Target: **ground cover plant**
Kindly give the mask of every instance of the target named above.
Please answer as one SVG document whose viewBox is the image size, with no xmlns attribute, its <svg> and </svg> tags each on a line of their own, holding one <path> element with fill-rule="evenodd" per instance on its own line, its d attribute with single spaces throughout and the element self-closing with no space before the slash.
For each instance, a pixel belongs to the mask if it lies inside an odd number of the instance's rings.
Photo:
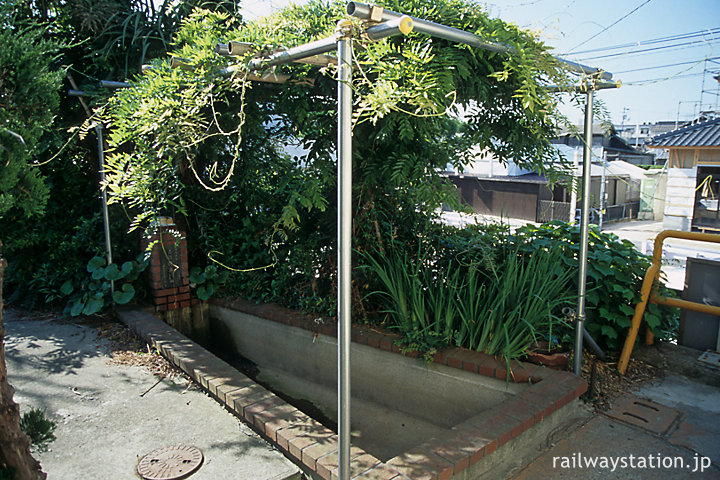
<svg viewBox="0 0 720 480">
<path fill-rule="evenodd" d="M 390 328 L 398 331 L 406 348 L 423 352 L 430 357 L 440 347 L 451 345 L 463 347 L 511 360 L 521 357 L 538 341 L 552 339 L 567 325 L 561 316 L 562 308 L 571 304 L 572 297 L 567 290 L 570 271 L 562 267 L 561 256 L 556 250 L 539 249 L 530 253 L 522 253 L 518 247 L 508 247 L 507 243 L 492 262 L 476 259 L 467 264 L 458 256 L 438 268 L 438 257 L 434 257 L 423 246 L 416 257 L 391 251 L 381 255 L 367 256 L 370 271 L 380 279 L 381 287 L 370 295 L 380 297 Z"/>
</svg>

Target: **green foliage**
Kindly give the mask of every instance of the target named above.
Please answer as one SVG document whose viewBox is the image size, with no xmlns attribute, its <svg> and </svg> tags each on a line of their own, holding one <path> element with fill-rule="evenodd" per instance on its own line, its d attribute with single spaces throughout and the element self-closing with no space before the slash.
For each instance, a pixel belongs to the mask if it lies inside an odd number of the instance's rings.
<svg viewBox="0 0 720 480">
<path fill-rule="evenodd" d="M 148 261 L 144 254 L 140 254 L 136 261 L 127 261 L 120 265 L 114 263 L 107 265 L 106 259 L 98 256 L 94 257 L 87 263 L 86 271 L 91 275 L 82 279 L 78 284 L 72 279 L 67 280 L 60 286 L 60 294 L 70 298 L 65 308 L 65 313 L 71 316 L 92 315 L 99 312 L 110 303 L 125 304 L 131 301 L 135 295 L 136 291 L 134 284 L 148 265 Z M 114 281 L 114 292 L 111 288 Z"/>
<path fill-rule="evenodd" d="M 88 117 L 76 98 L 59 95 L 60 80 L 66 71 L 73 76 L 91 109 L 104 103 L 111 91 L 97 87 L 100 79 L 121 80 L 140 71 L 140 66 L 156 56 L 164 56 L 181 22 L 197 5 L 230 12 L 235 11 L 235 4 L 223 0 L 207 2 L 203 0 L 160 3 L 130 0 L 93 2 L 78 0 L 19 1 L 5 3 L 0 9 L 3 26 L 15 21 L 13 28 L 3 29 L 1 58 L 11 58 L 29 78 L 19 86 L 28 90 L 26 98 L 15 107 L 25 110 L 23 128 L 41 124 L 45 132 L 34 145 L 30 143 L 32 135 L 23 134 L 27 145 L 27 168 L 22 167 L 10 195 L 18 201 L 7 215 L 0 214 L 0 234 L 3 244 L 3 255 L 10 261 L 6 276 L 8 298 L 13 302 L 22 302 L 28 307 L 44 302 L 64 299 L 58 287 L 76 272 L 84 271 L 88 259 L 103 252 L 102 220 L 99 216 L 97 138 L 87 123 L 78 135 L 77 127 Z M 121 207 L 110 206 L 112 249 L 117 258 L 133 258 L 137 252 L 138 237 L 128 234 L 128 213 Z M 0 183 L 12 178 L 21 164 L 16 162 L 6 165 L 7 150 L 0 149 Z M 50 73 L 56 85 L 52 98 L 45 95 L 46 70 L 36 67 L 37 63 L 50 58 Z M 0 145 L 6 149 L 20 149 L 21 144 L 12 133 L 0 129 Z M 15 42 L 27 42 L 31 35 L 38 36 L 37 31 L 44 32 L 38 37 L 44 48 L 29 44 L 16 51 Z M 15 85 L 3 79 L 0 93 Z M 0 108 L 0 118 L 17 110 Z M 34 217 L 27 218 L 24 211 L 35 211 Z M 66 81 L 64 88 L 76 88 Z M 35 102 L 35 96 L 46 96 Z M 1 186 L 0 197 L 6 187 Z"/>
<path fill-rule="evenodd" d="M 190 271 L 190 275 L 189 279 L 191 287 L 195 288 L 197 297 L 201 300 L 207 300 L 216 293 L 221 285 L 227 280 L 228 274 L 227 270 L 219 270 L 216 265 L 209 265 L 202 269 L 198 267 L 193 267 Z"/>
<path fill-rule="evenodd" d="M 40 139 L 48 129 L 59 106 L 59 91 L 62 72 L 54 71 L 51 66 L 59 45 L 44 38 L 45 30 L 26 22 L 16 14 L 11 14 L 14 3 L 0 5 L 0 46 L 0 98 L 0 182 L 0 218 L 11 216 L 30 217 L 43 211 L 48 198 L 48 190 L 34 163 L 39 150 Z"/>
<path fill-rule="evenodd" d="M 645 273 L 650 264 L 650 257 L 637 251 L 631 241 L 621 240 L 614 234 L 601 232 L 594 225 L 589 230 L 586 306 L 586 328 L 601 347 L 616 352 L 622 345 L 633 316 L 635 306 L 639 302 L 641 285 Z M 562 254 L 561 260 L 563 267 L 572 272 L 571 281 L 567 288 L 577 292 L 580 230 L 578 226 L 555 221 L 537 227 L 530 225 L 520 228 L 510 240 L 522 245 L 524 251 L 535 251 L 539 249 L 554 249 Z M 677 335 L 677 315 L 674 309 L 649 304 L 644 319 L 658 338 L 669 339 Z M 660 285 L 661 294 L 672 295 L 664 285 Z"/>
<path fill-rule="evenodd" d="M 559 265 L 560 254 L 552 250 L 540 250 L 524 255 L 516 248 L 500 259 L 503 265 L 484 262 L 465 263 L 466 258 L 454 251 L 448 264 L 441 259 L 449 253 L 421 246 L 417 255 L 393 251 L 365 256 L 370 269 L 381 280 L 382 288 L 372 293 L 381 297 L 391 327 L 398 330 L 406 347 L 431 354 L 439 347 L 452 344 L 503 357 L 508 361 L 524 355 L 530 345 L 541 339 L 551 339 L 564 322 L 558 314 L 571 300 L 566 291 L 569 273 Z"/>
<path fill-rule="evenodd" d="M 302 7 L 291 6 L 266 19 L 239 26 L 233 17 L 221 11 L 198 10 L 184 19 L 174 38 L 172 55 L 187 67 L 171 69 L 168 60 L 155 60 L 152 70 L 132 82 L 133 87 L 116 92 L 101 114 L 111 128 L 106 182 L 111 201 L 128 207 L 133 216 L 132 229 L 146 224 L 159 215 L 170 215 L 187 221 L 192 260 L 199 264 L 209 264 L 208 255 L 233 270 L 226 289 L 262 301 L 280 301 L 289 306 L 332 313 L 334 308 L 336 162 L 336 87 L 334 66 L 320 69 L 298 64 L 273 67 L 274 73 L 290 75 L 291 80 L 281 85 L 246 81 L 245 63 L 253 56 L 330 36 L 344 13 L 344 3 L 326 3 L 315 0 Z M 545 81 L 562 83 L 564 75 L 543 45 L 528 33 L 487 16 L 473 4 L 459 0 L 412 0 L 386 3 L 386 7 L 475 32 L 490 40 L 512 45 L 520 54 L 510 57 L 419 35 L 367 43 L 360 35 L 354 44 L 358 68 L 354 80 L 354 232 L 358 251 L 371 251 L 388 242 L 379 232 L 408 231 L 411 226 L 426 223 L 441 204 L 458 205 L 452 187 L 439 173 L 449 163 L 463 165 L 470 144 L 488 148 L 499 157 L 543 169 L 553 152 L 548 141 L 557 122 L 556 99 L 538 86 Z M 215 44 L 231 40 L 254 43 L 260 51 L 229 60 L 214 53 Z M 306 150 L 294 159 L 283 153 L 284 145 L 300 145 Z M 229 62 L 236 62 L 237 72 L 229 77 L 220 74 Z M 460 109 L 468 121 L 457 120 Z M 356 32 L 365 27 L 354 20 Z M 355 300 L 362 296 L 358 285 Z"/>
<path fill-rule="evenodd" d="M 468 226 L 462 230 L 440 225 L 416 229 L 415 240 L 403 240 L 400 235 L 385 251 L 361 254 L 361 261 L 369 266 L 361 275 L 373 293 L 364 302 L 365 309 L 372 312 L 378 308 L 390 325 L 401 333 L 405 347 L 431 353 L 440 346 L 450 343 L 510 358 L 520 356 L 531 341 L 542 340 L 570 345 L 574 338 L 574 326 L 558 316 L 563 306 L 575 308 L 577 299 L 579 227 L 561 222 L 554 222 L 538 226 L 528 225 L 513 232 L 503 224 Z M 642 278 L 650 263 L 650 258 L 638 252 L 630 242 L 619 240 L 614 234 L 602 233 L 592 226 L 589 240 L 585 327 L 605 351 L 618 351 L 622 345 L 640 295 Z M 649 304 L 644 319 L 659 339 L 671 339 L 677 336 L 677 310 Z M 671 295 L 668 289 L 660 283 L 660 295 Z"/>
<path fill-rule="evenodd" d="M 55 439 L 54 432 L 57 426 L 55 422 L 47 418 L 43 409 L 32 408 L 23 414 L 20 420 L 20 429 L 29 437 L 31 444 L 36 446 L 41 451 L 46 451 L 49 443 Z"/>
</svg>

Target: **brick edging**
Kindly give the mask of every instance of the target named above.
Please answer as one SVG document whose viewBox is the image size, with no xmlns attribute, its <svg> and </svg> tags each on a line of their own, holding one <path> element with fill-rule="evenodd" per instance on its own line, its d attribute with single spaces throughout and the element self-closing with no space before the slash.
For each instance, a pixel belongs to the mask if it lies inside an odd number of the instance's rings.
<svg viewBox="0 0 720 480">
<path fill-rule="evenodd" d="M 297 463 L 311 469 L 327 480 L 337 479 L 338 472 L 337 435 L 333 432 L 252 380 L 201 346 L 186 337 L 147 311 L 137 307 L 120 309 L 116 312 L 120 319 L 141 338 L 154 346 L 166 358 L 186 373 L 207 392 Z M 397 471 L 361 449 L 353 445 L 351 453 L 352 478 L 367 480 L 411 480 Z"/>
<path fill-rule="evenodd" d="M 325 480 L 337 479 L 337 435 L 305 414 L 264 388 L 148 312 L 138 308 L 119 310 L 117 316 L 142 338 L 155 346 L 163 355 L 193 378 L 199 385 L 280 449 L 285 455 L 315 472 Z M 457 425 L 443 438 L 430 440 L 385 462 L 379 460 L 356 446 L 351 447 L 351 478 L 365 480 L 406 480 L 419 479 L 444 480 L 465 470 L 587 391 L 586 381 L 570 373 L 545 369 L 540 378 L 534 372 L 528 379 L 541 378 L 539 383 L 532 384 L 496 408 Z M 320 329 L 329 326 L 310 317 L 275 306 L 269 309 L 251 304 L 253 308 L 239 310 L 263 318 L 304 328 L 301 324 Z M 490 365 L 487 354 L 484 359 L 462 351 L 438 353 L 447 359 L 444 364 L 472 371 L 468 366 L 477 365 L 475 372 L 480 374 L 492 367 L 494 376 L 505 379 L 505 366 Z M 393 351 L 385 335 L 374 329 L 364 331 L 370 327 L 357 327 L 353 332 L 353 339 L 368 338 L 364 344 Z M 214 301 L 227 308 L 234 308 L 238 301 Z"/>
</svg>

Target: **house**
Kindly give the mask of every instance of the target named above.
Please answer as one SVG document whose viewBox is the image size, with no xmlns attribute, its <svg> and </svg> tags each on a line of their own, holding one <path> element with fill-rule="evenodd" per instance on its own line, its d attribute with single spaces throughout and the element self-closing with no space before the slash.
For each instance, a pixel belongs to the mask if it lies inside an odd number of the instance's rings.
<svg viewBox="0 0 720 480">
<path fill-rule="evenodd" d="M 485 152 L 476 151 L 476 159 L 461 172 L 449 170 L 444 173 L 456 187 L 461 200 L 479 214 L 530 221 L 540 223 L 552 220 L 571 221 L 576 218 L 580 197 L 573 192 L 572 184 L 580 185 L 582 176 L 581 149 L 559 144 L 554 147 L 575 165 L 568 173 L 567 180 L 561 184 L 550 185 L 547 178 L 534 172 L 520 168 L 511 161 L 506 166 Z M 640 207 L 640 187 L 645 172 L 641 168 L 621 160 L 602 162 L 604 151 L 602 147 L 592 149 L 594 161 L 591 167 L 591 221 L 598 224 L 602 217 L 605 221 L 637 217 Z M 605 208 L 601 208 L 603 195 Z"/>
<path fill-rule="evenodd" d="M 653 165 L 655 162 L 654 153 L 646 153 L 633 147 L 628 141 L 619 135 L 612 126 L 608 129 L 605 125 L 594 124 L 592 131 L 592 148 L 602 148 L 606 156 L 607 161 L 611 162 L 617 160 L 622 160 L 629 163 L 637 165 Z M 569 129 L 562 130 L 556 138 L 552 140 L 552 144 L 583 148 L 584 143 L 584 139 L 578 131 L 582 132 L 582 127 L 578 126 L 576 132 Z"/>
<path fill-rule="evenodd" d="M 671 121 L 646 122 L 641 124 L 620 124 L 614 125 L 614 129 L 620 137 L 637 150 L 646 153 L 648 150 L 645 144 L 650 141 L 653 137 L 676 129 L 682 126 L 687 122 Z M 655 164 L 663 164 L 667 158 L 656 154 L 655 160 Z"/>
<path fill-rule="evenodd" d="M 668 151 L 668 174 L 663 224 L 664 228 L 687 231 L 695 230 L 720 233 L 720 206 L 717 198 L 720 193 L 720 117 L 689 125 L 654 137 L 647 145 L 650 149 L 664 149 Z"/>
</svg>

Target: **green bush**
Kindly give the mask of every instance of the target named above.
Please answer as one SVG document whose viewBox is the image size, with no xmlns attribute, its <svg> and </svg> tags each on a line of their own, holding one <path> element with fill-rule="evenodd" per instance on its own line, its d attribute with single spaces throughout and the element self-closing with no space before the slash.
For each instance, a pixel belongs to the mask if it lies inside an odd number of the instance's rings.
<svg viewBox="0 0 720 480">
<path fill-rule="evenodd" d="M 106 259 L 98 256 L 92 258 L 88 263 L 86 269 L 90 275 L 82 278 L 78 284 L 72 279 L 65 281 L 60 288 L 61 293 L 69 298 L 64 313 L 71 316 L 90 315 L 97 313 L 113 302 L 117 304 L 125 304 L 129 302 L 135 297 L 137 281 L 149 262 L 145 254 L 140 254 L 135 261 L 127 261 L 120 265 L 113 263 L 108 265 Z"/>
<path fill-rule="evenodd" d="M 365 253 L 359 257 L 368 267 L 361 272 L 363 280 L 373 293 L 366 297 L 367 311 L 380 310 L 389 326 L 401 333 L 404 347 L 431 353 L 440 346 L 453 344 L 508 358 L 519 357 L 531 341 L 539 339 L 569 346 L 574 342 L 574 327 L 559 316 L 563 307 L 575 308 L 577 303 L 578 259 L 580 234 L 577 226 L 558 221 L 538 226 L 528 225 L 512 233 L 506 225 L 471 226 L 461 229 L 439 225 L 423 230 L 421 244 L 397 241 L 383 252 Z M 649 257 L 636 251 L 631 242 L 619 240 L 615 235 L 600 232 L 592 226 L 589 236 L 585 327 L 605 351 L 617 351 L 621 347 L 638 301 L 643 276 L 650 263 Z M 678 335 L 676 310 L 649 304 L 644 319 L 658 338 L 669 339 Z M 668 296 L 669 290 L 660 284 L 661 293 Z"/>
<path fill-rule="evenodd" d="M 636 304 L 640 301 L 640 290 L 644 275 L 651 262 L 650 257 L 637 251 L 632 243 L 611 233 L 600 232 L 595 225 L 589 229 L 586 304 L 586 328 L 601 347 L 609 351 L 617 351 L 622 347 L 627 330 L 630 326 Z M 555 221 L 538 226 L 528 225 L 517 230 L 509 239 L 520 246 L 524 252 L 531 252 L 541 249 L 552 249 L 560 253 L 562 265 L 571 272 L 569 292 L 577 292 L 578 278 L 578 261 L 580 246 L 580 228 L 576 225 Z M 658 339 L 671 339 L 677 335 L 677 310 L 649 303 L 644 319 Z M 662 283 L 659 287 L 661 295 L 673 295 Z"/>
</svg>

